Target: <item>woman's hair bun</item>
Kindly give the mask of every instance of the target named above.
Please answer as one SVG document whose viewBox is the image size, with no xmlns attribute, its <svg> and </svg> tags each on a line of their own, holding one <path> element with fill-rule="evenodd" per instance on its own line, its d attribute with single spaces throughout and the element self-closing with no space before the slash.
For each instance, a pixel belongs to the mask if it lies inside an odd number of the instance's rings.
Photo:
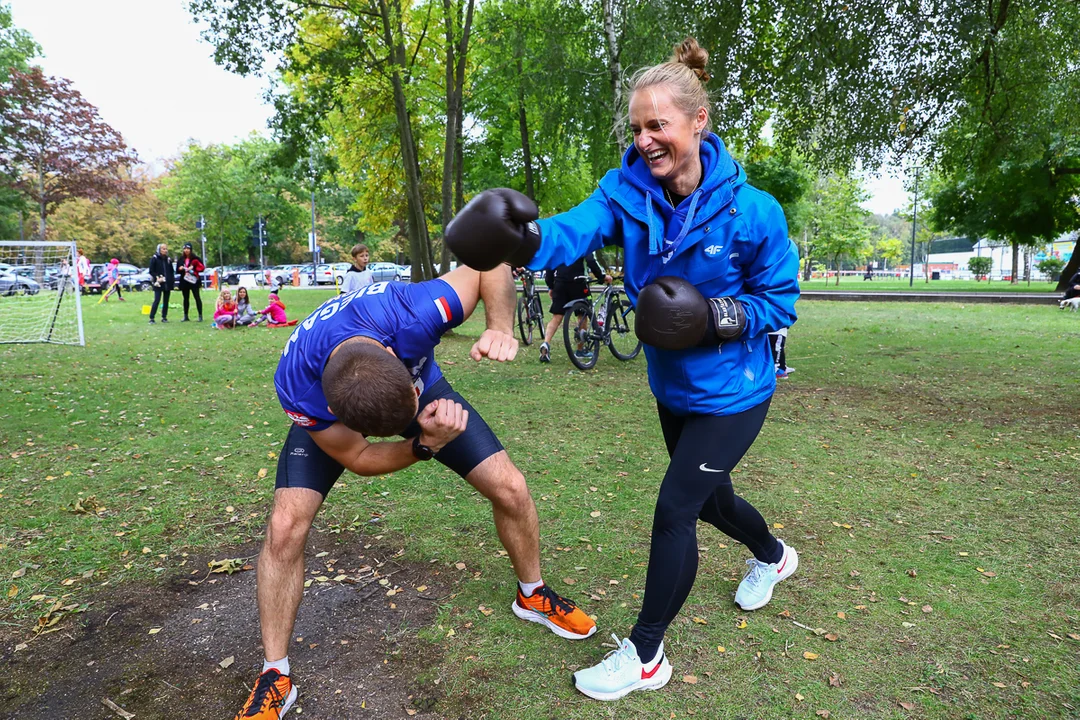
<svg viewBox="0 0 1080 720">
<path fill-rule="evenodd" d="M 672 62 L 684 64 L 694 71 L 697 76 L 703 83 L 708 82 L 711 76 L 706 70 L 709 56 L 708 51 L 701 47 L 693 37 L 688 37 L 675 46 L 671 60 Z"/>
</svg>

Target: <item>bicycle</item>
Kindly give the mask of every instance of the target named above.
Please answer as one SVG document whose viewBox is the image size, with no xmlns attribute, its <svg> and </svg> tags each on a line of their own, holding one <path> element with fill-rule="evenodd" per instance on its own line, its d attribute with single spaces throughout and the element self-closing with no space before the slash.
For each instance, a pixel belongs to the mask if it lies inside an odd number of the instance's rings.
<svg viewBox="0 0 1080 720">
<path fill-rule="evenodd" d="M 543 340 L 545 328 L 542 305 L 540 296 L 535 287 L 535 280 L 532 272 L 526 269 L 520 275 L 523 288 L 523 295 L 517 301 L 517 311 L 518 327 L 522 343 L 527 346 L 532 343 L 534 335 L 534 326 Z"/>
<path fill-rule="evenodd" d="M 563 323 L 564 340 L 570 360 L 579 370 L 589 370 L 596 365 L 601 344 L 606 345 L 614 356 L 621 361 L 628 361 L 638 356 L 642 345 L 634 331 L 634 309 L 622 290 L 608 284 L 593 303 L 588 298 L 576 300 L 567 305 Z M 576 350 L 580 343 L 581 351 Z"/>
</svg>

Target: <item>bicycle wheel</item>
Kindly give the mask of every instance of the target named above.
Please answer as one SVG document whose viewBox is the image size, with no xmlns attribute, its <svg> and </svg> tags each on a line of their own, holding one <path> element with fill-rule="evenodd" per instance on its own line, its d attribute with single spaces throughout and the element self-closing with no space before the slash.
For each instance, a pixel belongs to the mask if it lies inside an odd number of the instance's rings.
<svg viewBox="0 0 1080 720">
<path fill-rule="evenodd" d="M 536 324 L 538 334 L 542 339 L 545 335 L 546 330 L 542 304 L 539 296 L 533 296 L 531 304 L 531 311 L 530 315 L 531 321 Z"/>
<path fill-rule="evenodd" d="M 572 363 L 580 370 L 588 370 L 594 367 L 597 361 L 600 347 L 600 337 L 593 331 L 594 321 L 591 305 L 586 301 L 580 301 L 567 310 L 564 316 L 563 325 L 564 341 L 568 355 Z M 584 327 L 578 328 L 581 317 L 585 318 Z M 579 342 L 582 349 L 577 350 Z"/>
<path fill-rule="evenodd" d="M 533 326 L 530 320 L 528 308 L 525 298 L 521 296 L 517 303 L 517 311 L 518 327 L 522 344 L 527 346 L 532 343 L 533 335 Z"/>
<path fill-rule="evenodd" d="M 634 309 L 630 302 L 616 294 L 610 302 L 606 323 L 607 340 L 610 351 L 618 360 L 625 361 L 633 359 L 639 354 L 642 346 L 641 341 L 637 338 L 634 328 Z"/>
</svg>

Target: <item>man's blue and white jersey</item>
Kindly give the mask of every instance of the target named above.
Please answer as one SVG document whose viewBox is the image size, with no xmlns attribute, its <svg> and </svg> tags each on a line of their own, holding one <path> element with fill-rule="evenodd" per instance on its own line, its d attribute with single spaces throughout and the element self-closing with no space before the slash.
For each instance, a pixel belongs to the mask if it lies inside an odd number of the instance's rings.
<svg viewBox="0 0 1080 720">
<path fill-rule="evenodd" d="M 442 279 L 413 284 L 382 282 L 371 284 L 355 292 L 329 299 L 298 325 L 285 346 L 274 378 L 275 386 L 282 407 L 295 424 L 309 430 L 324 430 L 338 420 L 329 409 L 321 385 L 323 370 L 334 348 L 348 338 L 358 336 L 371 338 L 392 349 L 409 371 L 418 396 L 442 375 L 434 357 L 434 350 L 444 333 L 464 321 L 461 303 L 452 287 Z"/>
</svg>

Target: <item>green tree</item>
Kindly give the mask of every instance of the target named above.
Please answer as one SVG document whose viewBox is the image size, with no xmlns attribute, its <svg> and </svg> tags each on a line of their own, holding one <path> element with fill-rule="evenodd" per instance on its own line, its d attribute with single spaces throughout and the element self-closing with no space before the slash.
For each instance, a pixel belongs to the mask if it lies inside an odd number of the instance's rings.
<svg viewBox="0 0 1080 720">
<path fill-rule="evenodd" d="M 843 258 L 858 261 L 865 258 L 872 249 L 870 228 L 864 219 L 870 214 L 860 207 L 867 197 L 859 180 L 848 174 L 830 173 L 819 178 L 810 194 L 807 225 L 812 242 L 813 255 L 831 259 L 836 272 L 836 284 L 839 284 Z"/>
<path fill-rule="evenodd" d="M 900 261 L 903 256 L 904 250 L 903 242 L 898 238 L 887 238 L 877 242 L 875 249 L 877 253 L 883 260 L 887 269 L 890 262 L 895 266 Z"/>
<path fill-rule="evenodd" d="M 158 193 L 166 205 L 168 218 L 183 229 L 178 239 L 198 245 L 200 237 L 195 225 L 200 216 L 206 218 L 207 262 L 249 262 L 258 258 L 258 248 L 252 246 L 250 229 L 258 216 L 265 218 L 268 228 L 267 260 L 295 260 L 306 251 L 310 207 L 304 190 L 274 162 L 275 143 L 254 136 L 234 145 L 189 145 L 180 158 L 172 163 Z"/>
<path fill-rule="evenodd" d="M 160 178 L 153 178 L 145 169 L 137 168 L 131 178 L 136 189 L 126 196 L 114 198 L 98 203 L 81 198 L 72 199 L 62 204 L 56 209 L 51 222 L 51 232 L 60 239 L 76 239 L 92 262 L 107 262 L 109 258 L 116 257 L 124 261 L 146 266 L 158 243 L 170 242 L 181 233 L 181 229 L 167 218 L 166 206 L 155 194 L 161 183 Z"/>
<path fill-rule="evenodd" d="M 1037 269 L 1055 281 L 1059 280 L 1060 276 L 1065 265 L 1064 261 L 1057 257 L 1047 257 L 1037 263 Z"/>
<path fill-rule="evenodd" d="M 975 275 L 977 281 L 981 278 L 986 279 L 992 267 L 993 263 L 993 258 L 980 256 L 974 257 L 968 259 L 968 270 Z"/>
</svg>

